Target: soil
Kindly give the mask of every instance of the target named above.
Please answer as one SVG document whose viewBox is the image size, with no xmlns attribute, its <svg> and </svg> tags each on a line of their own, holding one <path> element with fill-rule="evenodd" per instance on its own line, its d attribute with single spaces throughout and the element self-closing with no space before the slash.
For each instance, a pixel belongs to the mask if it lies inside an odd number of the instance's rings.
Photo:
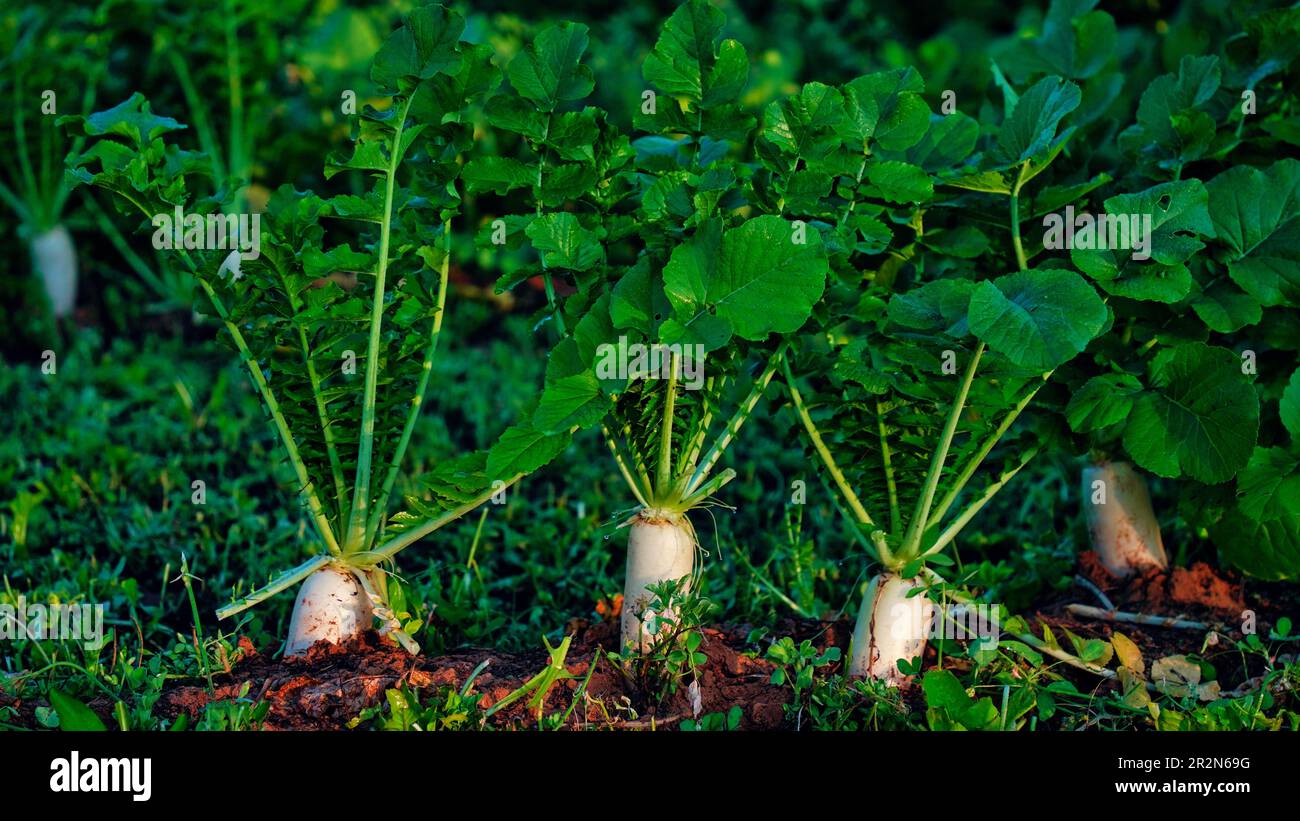
<svg viewBox="0 0 1300 821">
<path fill-rule="evenodd" d="M 319 642 L 302 657 L 279 660 L 259 652 L 243 639 L 240 656 L 229 672 L 216 677 L 216 691 L 210 695 L 203 686 L 183 686 L 165 692 L 155 707 L 157 715 L 173 719 L 183 711 L 196 720 L 208 702 L 234 698 L 245 681 L 253 683 L 247 695 L 270 702 L 265 729 L 340 729 L 365 708 L 383 700 L 385 691 L 393 687 L 459 689 L 482 662 L 489 662 L 474 681 L 472 692 L 480 694 L 480 707 L 488 708 L 521 686 L 548 665 L 548 655 L 542 650 L 513 654 L 482 648 L 461 648 L 437 657 L 412 656 L 388 639 L 369 632 L 342 646 Z M 564 711 L 577 700 L 567 724 L 575 730 L 594 725 L 631 729 L 674 726 L 696 714 L 685 684 L 657 705 L 599 651 L 616 651 L 619 638 L 618 622 L 573 621 L 567 631 L 573 638 L 564 664 L 571 678 L 557 682 L 544 701 L 547 715 Z M 773 665 L 762 659 L 759 648 L 747 643 L 750 625 L 704 627 L 700 650 L 708 659 L 699 669 L 699 714 L 728 711 L 733 704 L 743 706 L 740 729 L 776 729 L 784 726 L 788 689 L 770 684 Z M 852 627 L 845 622 L 790 621 L 776 626 L 776 634 L 811 639 L 820 651 L 835 645 L 845 652 Z M 521 698 L 492 716 L 489 722 L 500 728 L 536 726 L 535 711 Z"/>
<path fill-rule="evenodd" d="M 1197 562 L 1189 568 L 1174 567 L 1167 571 L 1153 568 L 1127 579 L 1121 579 L 1108 571 L 1094 552 L 1088 551 L 1080 555 L 1079 566 L 1081 574 L 1107 593 L 1118 592 L 1121 600 L 1142 610 L 1150 608 L 1160 611 L 1180 607 L 1213 611 L 1216 615 L 1238 617 L 1247 608 L 1244 597 L 1244 582 L 1221 573 L 1204 562 Z"/>
</svg>

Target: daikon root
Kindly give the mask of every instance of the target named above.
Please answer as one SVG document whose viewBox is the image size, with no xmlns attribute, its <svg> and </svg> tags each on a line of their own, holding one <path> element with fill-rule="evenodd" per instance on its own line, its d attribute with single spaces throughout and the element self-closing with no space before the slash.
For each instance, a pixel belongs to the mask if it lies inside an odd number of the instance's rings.
<svg viewBox="0 0 1300 821">
<path fill-rule="evenodd" d="M 934 618 L 934 605 L 924 592 L 908 598 L 908 592 L 925 586 L 919 579 L 904 579 L 888 571 L 875 576 L 868 585 L 854 632 L 848 671 L 852 676 L 866 676 L 898 687 L 910 678 L 899 670 L 897 663 L 901 658 L 909 661 L 924 653 Z"/>
<path fill-rule="evenodd" d="M 1168 560 L 1145 480 L 1128 462 L 1100 462 L 1084 468 L 1082 475 L 1083 502 L 1092 546 L 1104 566 L 1116 576 L 1127 577 L 1149 568 L 1167 568 Z"/>
<path fill-rule="evenodd" d="M 71 314 L 75 305 L 78 275 L 77 257 L 70 233 L 63 225 L 58 225 L 36 236 L 31 241 L 31 252 L 34 269 L 41 278 L 55 317 L 62 318 Z"/>
<path fill-rule="evenodd" d="M 645 612 L 654 598 L 647 588 L 651 585 L 690 576 L 694 570 L 695 540 L 693 531 L 684 515 L 661 516 L 643 511 L 634 518 L 630 527 L 627 564 L 621 622 L 623 648 L 632 647 L 643 653 L 654 644 L 654 619 L 660 616 L 673 616 L 668 610 L 660 613 Z"/>
<path fill-rule="evenodd" d="M 307 578 L 300 589 L 291 618 L 284 656 L 300 655 L 318 641 L 325 640 L 333 644 L 339 644 L 373 627 L 374 612 L 370 599 L 355 576 L 350 572 L 333 567 L 324 567 Z"/>
</svg>

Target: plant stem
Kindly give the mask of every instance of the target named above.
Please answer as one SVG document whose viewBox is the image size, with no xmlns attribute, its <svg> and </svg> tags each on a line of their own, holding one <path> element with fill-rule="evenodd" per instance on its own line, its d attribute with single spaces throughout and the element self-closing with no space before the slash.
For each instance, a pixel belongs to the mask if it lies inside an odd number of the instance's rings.
<svg viewBox="0 0 1300 821">
<path fill-rule="evenodd" d="M 207 116 L 207 105 L 200 96 L 194 84 L 187 65 L 180 51 L 174 50 L 168 52 L 171 67 L 176 76 L 189 109 L 191 119 L 195 127 L 200 147 L 208 156 L 212 168 L 214 184 L 219 186 L 227 176 L 221 147 L 215 137 Z"/>
<path fill-rule="evenodd" d="M 85 192 L 84 202 L 101 231 L 136 274 L 155 290 L 160 298 L 172 302 L 174 298 L 166 284 L 144 261 L 129 244 L 89 191 Z"/>
<path fill-rule="evenodd" d="M 533 195 L 535 203 L 535 217 L 540 218 L 543 210 L 541 198 L 543 186 L 543 174 L 546 156 L 546 149 L 544 142 L 549 135 L 549 130 L 551 123 L 551 114 L 547 114 L 546 125 L 542 138 L 543 142 L 537 148 L 538 160 L 537 175 Z M 564 320 L 561 312 L 557 308 L 554 286 L 550 275 L 546 269 L 545 255 L 539 255 L 542 268 L 542 278 L 549 309 L 556 320 L 558 330 L 562 337 L 566 332 Z"/>
<path fill-rule="evenodd" d="M 311 383 L 316 406 L 325 442 L 335 488 L 335 502 L 338 514 L 338 523 L 341 528 L 347 519 L 347 493 L 342 465 L 335 442 L 331 422 L 322 393 L 320 379 L 311 356 L 305 326 L 299 325 L 299 338 L 309 379 Z"/>
<path fill-rule="evenodd" d="M 1037 448 L 1033 448 L 1021 461 L 1018 465 L 1000 477 L 997 481 L 990 485 L 980 497 L 969 505 L 936 539 L 933 545 L 926 549 L 922 556 L 928 556 L 936 554 L 949 544 L 956 536 L 996 493 L 1000 491 L 1020 470 L 1028 464 L 1037 453 Z"/>
<path fill-rule="evenodd" d="M 697 427 L 689 439 L 689 444 L 679 466 L 679 472 L 684 475 L 696 468 L 712 421 L 714 409 L 709 397 L 714 396 L 715 378 L 711 376 L 706 379 L 703 391 L 701 395 L 701 403 L 704 407 L 703 412 L 699 418 Z"/>
<path fill-rule="evenodd" d="M 97 93 L 97 87 L 101 76 L 105 70 L 105 63 L 101 62 L 94 67 L 85 81 L 85 88 L 82 96 L 80 112 L 82 116 L 88 116 L 92 113 Z M 60 184 L 57 188 L 51 208 L 52 215 L 57 219 L 61 213 L 68 197 L 72 193 L 72 188 L 65 184 Z M 84 132 L 74 138 L 67 156 L 79 156 L 86 140 Z"/>
<path fill-rule="evenodd" d="M 681 505 L 684 509 L 689 509 L 700 503 L 736 477 L 736 471 L 731 468 L 727 468 L 715 477 L 703 483 L 691 493 L 683 498 Z"/>
<path fill-rule="evenodd" d="M 875 403 L 877 416 L 878 430 L 881 447 L 882 465 L 886 480 L 890 514 L 890 524 L 892 532 L 898 532 L 901 528 L 901 514 L 895 476 L 892 464 L 892 459 L 880 401 L 877 399 Z"/>
<path fill-rule="evenodd" d="M 670 357 L 670 373 L 666 388 L 667 392 L 664 401 L 660 432 L 660 444 L 656 477 L 656 502 L 671 492 L 672 478 L 672 432 L 674 420 L 677 380 L 678 354 L 672 353 Z"/>
<path fill-rule="evenodd" d="M 397 167 L 401 157 L 402 136 L 413 97 L 409 95 L 404 102 L 396 124 L 386 182 L 383 216 L 380 237 L 379 259 L 376 271 L 367 358 L 366 377 L 362 409 L 362 420 L 354 496 L 346 539 L 349 552 L 355 552 L 363 547 L 370 502 L 370 487 L 374 440 L 375 410 L 386 278 Z"/>
<path fill-rule="evenodd" d="M 967 367 L 951 408 L 938 446 L 935 450 L 928 470 L 922 494 L 918 499 L 916 508 L 904 539 L 900 555 L 906 561 L 917 555 L 934 497 L 943 472 L 944 464 L 980 360 L 986 346 L 981 342 L 977 347 Z"/>
<path fill-rule="evenodd" d="M 728 422 L 722 434 L 708 450 L 686 486 L 686 495 L 694 495 L 706 479 L 709 473 L 752 413 L 774 375 L 775 371 L 779 364 L 785 361 L 785 345 L 783 342 L 758 377 L 746 398 Z"/>
<path fill-rule="evenodd" d="M 182 551 L 181 574 L 181 580 L 185 588 L 190 606 L 194 629 L 194 643 L 196 656 L 202 671 L 207 681 L 209 694 L 215 691 L 210 669 L 208 665 L 202 638 L 202 626 L 197 604 L 192 587 L 192 576 L 189 570 L 186 554 Z"/>
<path fill-rule="evenodd" d="M 860 524 L 870 527 L 875 527 L 875 523 L 846 479 L 823 440 L 804 404 L 802 397 L 796 386 L 793 371 L 786 360 L 783 364 L 784 373 L 794 409 L 827 470 Z"/>
<path fill-rule="evenodd" d="M 243 103 L 239 45 L 237 33 L 237 12 L 230 0 L 226 0 L 224 17 L 230 114 L 229 150 L 227 154 L 230 172 L 240 178 L 241 186 L 247 184 L 243 140 Z"/>
<path fill-rule="evenodd" d="M 12 117 L 22 178 L 27 190 L 25 197 L 32 209 L 38 229 L 43 230 L 51 226 L 46 225 L 48 217 L 39 206 L 42 205 L 41 191 L 36 181 L 27 146 L 23 98 L 22 91 L 25 78 L 20 71 L 15 77 L 15 99 L 13 104 Z"/>
<path fill-rule="evenodd" d="M 430 337 L 423 362 L 422 371 L 416 391 L 411 400 L 411 404 L 400 439 L 393 454 L 389 469 L 366 529 L 365 544 L 372 543 L 386 513 L 389 497 L 398 476 L 403 459 L 422 409 L 438 345 L 443 321 L 448 284 L 451 252 L 451 223 L 449 219 L 443 223 L 444 241 L 444 256 L 440 267 L 438 296 L 430 333 Z"/>
<path fill-rule="evenodd" d="M 926 528 L 937 526 L 984 460 L 1009 429 L 1014 422 L 1051 375 L 1050 371 L 1043 376 L 1043 381 L 1032 389 L 1005 416 L 1002 421 L 965 465 L 950 488 L 927 521 Z"/>
<path fill-rule="evenodd" d="M 333 556 L 322 554 L 314 556 L 291 570 L 282 573 L 265 586 L 217 610 L 217 618 L 223 620 L 268 599 L 330 564 L 334 561 Z"/>
<path fill-rule="evenodd" d="M 306 502 L 321 537 L 330 553 L 338 555 L 342 552 L 331 528 L 297 447 L 296 442 L 274 396 L 237 325 L 229 319 L 229 314 L 213 288 L 204 278 L 198 276 L 198 281 L 206 293 L 231 336 L 256 385 L 280 435 L 299 483 L 299 493 Z"/>
<path fill-rule="evenodd" d="M 1051 647 L 1044 641 L 1029 633 L 1018 633 L 1013 636 L 1047 655 L 1053 657 L 1074 667 L 1108 679 L 1116 678 L 1117 674 L 1115 671 L 1089 663 L 1061 649 Z M 1147 688 L 1152 688 L 1149 683 Z"/>
<path fill-rule="evenodd" d="M 648 500 L 649 496 L 653 495 L 653 489 L 649 486 L 648 477 L 643 487 L 633 475 L 615 438 L 606 425 L 602 424 L 601 429 L 603 437 L 621 473 L 638 502 L 643 506 L 647 508 L 651 506 Z"/>
<path fill-rule="evenodd" d="M 1015 183 L 1010 196 L 1010 215 L 1012 240 L 1019 270 L 1026 270 L 1028 266 L 1026 257 L 1021 238 L 1019 212 L 1019 195 L 1025 180 L 1025 175 L 1030 163 L 1027 161 L 1020 166 Z"/>
</svg>

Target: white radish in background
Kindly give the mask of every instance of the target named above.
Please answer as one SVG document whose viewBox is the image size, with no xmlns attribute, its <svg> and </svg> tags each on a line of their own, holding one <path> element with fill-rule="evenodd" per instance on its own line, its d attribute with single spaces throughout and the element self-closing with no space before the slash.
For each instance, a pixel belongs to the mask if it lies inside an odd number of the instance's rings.
<svg viewBox="0 0 1300 821">
<path fill-rule="evenodd" d="M 32 239 L 30 247 L 34 269 L 41 279 L 55 317 L 62 318 L 70 315 L 75 305 L 78 274 L 77 258 L 71 235 L 63 225 L 58 225 L 37 235 Z"/>
<path fill-rule="evenodd" d="M 353 573 L 333 567 L 326 567 L 310 575 L 300 588 L 291 618 L 285 649 L 285 657 L 304 654 L 317 641 L 324 640 L 334 644 L 340 644 L 372 628 L 375 614 L 369 597 Z"/>
<path fill-rule="evenodd" d="M 854 632 L 848 668 L 849 675 L 864 676 L 883 681 L 892 686 L 899 686 L 910 678 L 899 670 L 897 663 L 899 659 L 911 660 L 924 654 L 934 617 L 934 604 L 923 592 L 908 597 L 912 591 L 925 586 L 919 579 L 905 579 L 893 573 L 886 572 L 873 577 L 865 594 Z"/>
<path fill-rule="evenodd" d="M 624 596 L 621 619 L 622 648 L 632 647 L 641 652 L 647 651 L 654 643 L 652 619 L 662 616 L 672 618 L 672 612 L 654 613 L 645 611 L 654 598 L 647 587 L 667 581 L 689 577 L 693 572 L 696 543 L 693 531 L 685 515 L 657 514 L 651 511 L 643 511 L 634 517 L 630 526 Z M 644 613 L 646 617 L 644 626 L 640 616 Z"/>
<path fill-rule="evenodd" d="M 1084 468 L 1082 474 L 1082 486 L 1084 505 L 1092 547 L 1107 570 L 1119 577 L 1127 577 L 1150 568 L 1167 569 L 1168 560 L 1145 480 L 1128 462 L 1098 462 Z"/>
</svg>

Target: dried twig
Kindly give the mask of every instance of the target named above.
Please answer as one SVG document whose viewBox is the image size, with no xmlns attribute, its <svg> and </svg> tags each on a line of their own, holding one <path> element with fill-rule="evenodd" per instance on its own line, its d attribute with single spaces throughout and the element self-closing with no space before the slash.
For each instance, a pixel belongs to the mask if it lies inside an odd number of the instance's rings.
<svg viewBox="0 0 1300 821">
<path fill-rule="evenodd" d="M 1109 621 L 1133 623 L 1159 627 L 1204 631 L 1211 629 L 1206 623 L 1170 617 L 1162 617 L 1119 611 L 1113 609 L 1103 609 L 1081 604 L 1070 604 L 1065 607 L 1071 614 L 1082 617 Z"/>
</svg>

